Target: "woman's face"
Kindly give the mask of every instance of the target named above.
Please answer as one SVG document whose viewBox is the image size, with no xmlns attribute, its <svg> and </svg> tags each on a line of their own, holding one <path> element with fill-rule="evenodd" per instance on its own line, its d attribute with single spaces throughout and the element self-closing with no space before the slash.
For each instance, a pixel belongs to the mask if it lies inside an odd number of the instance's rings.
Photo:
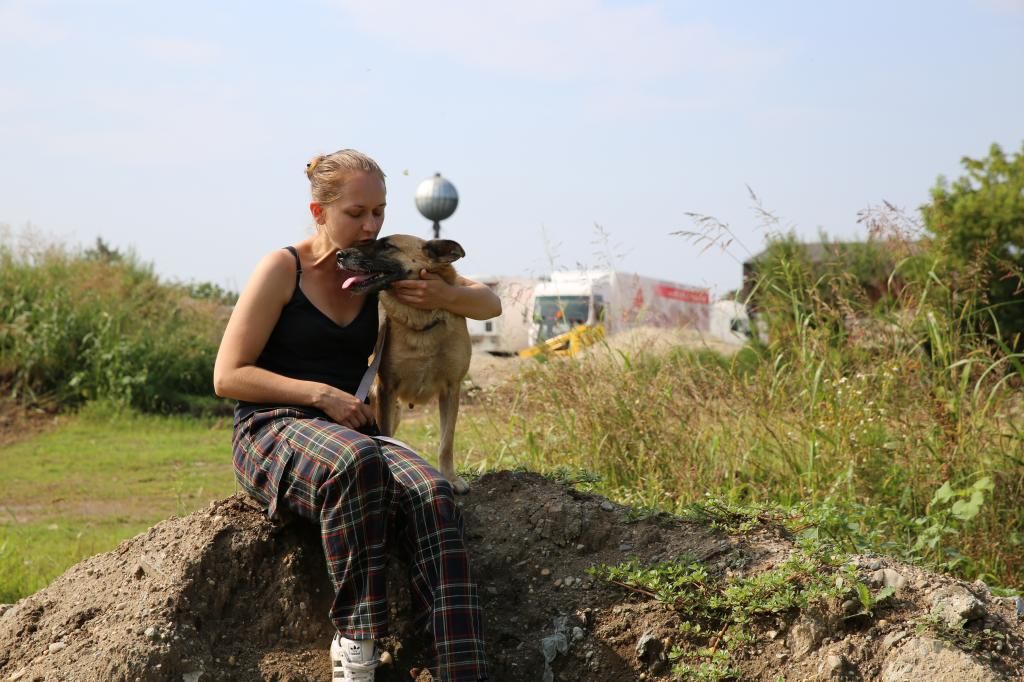
<svg viewBox="0 0 1024 682">
<path fill-rule="evenodd" d="M 341 196 L 330 204 L 322 205 L 315 202 L 310 206 L 313 216 L 324 229 L 333 246 L 338 249 L 346 248 L 362 242 L 376 239 L 384 220 L 386 192 L 384 183 L 378 176 L 363 172 L 355 172 L 347 179 L 343 187 Z"/>
</svg>

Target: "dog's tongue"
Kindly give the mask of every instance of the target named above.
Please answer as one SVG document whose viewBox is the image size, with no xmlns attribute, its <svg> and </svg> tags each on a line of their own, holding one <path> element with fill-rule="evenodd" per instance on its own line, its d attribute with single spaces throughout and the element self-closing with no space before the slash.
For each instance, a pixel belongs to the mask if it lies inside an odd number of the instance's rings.
<svg viewBox="0 0 1024 682">
<path fill-rule="evenodd" d="M 359 274 L 348 277 L 343 283 L 342 286 L 343 289 L 347 289 L 354 285 L 367 279 L 369 279 L 369 275 L 362 274 Z"/>
</svg>

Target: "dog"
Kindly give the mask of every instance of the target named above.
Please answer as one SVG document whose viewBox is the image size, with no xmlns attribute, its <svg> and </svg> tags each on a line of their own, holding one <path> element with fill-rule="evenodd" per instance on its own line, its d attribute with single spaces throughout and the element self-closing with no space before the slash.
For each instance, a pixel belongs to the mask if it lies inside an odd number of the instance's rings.
<svg viewBox="0 0 1024 682">
<path fill-rule="evenodd" d="M 470 485 L 455 473 L 453 457 L 454 433 L 459 408 L 461 383 L 469 368 L 471 353 L 470 339 L 465 318 L 442 309 L 422 310 L 403 304 L 388 288 L 395 280 L 420 279 L 421 269 L 436 274 L 449 284 L 455 284 L 457 273 L 451 264 L 466 254 L 456 241 L 441 239 L 425 240 L 409 235 L 391 235 L 338 251 L 337 262 L 340 268 L 354 274 L 343 285 L 347 290 L 360 294 L 378 292 L 380 304 L 384 312 L 382 327 L 384 343 L 372 394 L 376 422 L 380 435 L 391 437 L 397 428 L 400 417 L 399 403 L 422 404 L 437 396 L 440 414 L 441 436 L 439 454 L 439 470 L 459 494 L 468 492 Z"/>
</svg>

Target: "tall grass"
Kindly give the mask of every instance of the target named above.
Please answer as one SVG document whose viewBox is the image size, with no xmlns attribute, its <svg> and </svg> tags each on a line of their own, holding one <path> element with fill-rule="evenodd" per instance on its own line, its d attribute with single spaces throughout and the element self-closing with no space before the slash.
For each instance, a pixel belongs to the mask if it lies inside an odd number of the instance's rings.
<svg viewBox="0 0 1024 682">
<path fill-rule="evenodd" d="M 212 363 L 225 319 L 222 301 L 193 298 L 189 287 L 161 282 L 149 266 L 141 263 L 131 254 L 123 255 L 105 248 L 83 251 L 46 243 L 16 243 L 10 235 L 0 234 L 0 387 L 21 401 L 55 403 L 64 407 L 98 399 L 150 411 L 171 411 L 214 402 L 211 397 Z"/>
<path fill-rule="evenodd" d="M 541 470 L 584 469 L 602 475 L 604 490 L 627 502 L 680 511 L 709 494 L 742 503 L 811 503 L 817 510 L 819 528 L 853 550 L 877 550 L 1003 584 L 1020 584 L 1024 578 L 1024 506 L 1024 418 L 1021 359 L 977 331 L 976 317 L 987 313 L 975 297 L 948 290 L 921 255 L 900 256 L 898 243 L 888 243 L 881 251 L 898 255 L 888 275 L 889 294 L 880 301 L 842 267 L 817 269 L 784 248 L 756 280 L 754 297 L 767 341 L 753 342 L 729 358 L 706 350 L 677 348 L 665 354 L 610 343 L 576 359 L 552 358 L 529 367 L 491 399 L 492 423 L 499 433 L 496 448 L 521 453 L 518 464 Z"/>
</svg>

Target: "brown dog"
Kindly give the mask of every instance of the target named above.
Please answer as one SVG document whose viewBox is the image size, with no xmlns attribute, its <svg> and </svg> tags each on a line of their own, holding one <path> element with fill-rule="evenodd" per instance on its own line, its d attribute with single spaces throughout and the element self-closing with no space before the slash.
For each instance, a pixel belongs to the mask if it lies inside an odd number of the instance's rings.
<svg viewBox="0 0 1024 682">
<path fill-rule="evenodd" d="M 422 404 L 434 397 L 438 398 L 441 428 L 439 468 L 458 494 L 468 492 L 469 484 L 455 473 L 453 458 L 454 435 L 459 406 L 460 386 L 470 364 L 471 346 L 465 318 L 440 309 L 420 310 L 401 303 L 387 288 L 393 281 L 420 278 L 421 269 L 437 274 L 447 283 L 454 284 L 457 272 L 450 264 L 466 254 L 456 241 L 437 239 L 428 241 L 409 235 L 391 235 L 377 240 L 339 251 L 337 257 L 338 267 L 356 274 L 345 282 L 346 289 L 359 293 L 380 292 L 379 299 L 385 313 L 383 325 L 385 336 L 378 373 L 374 385 L 374 408 L 378 428 L 382 436 L 392 436 L 397 427 L 400 416 L 399 403 Z"/>
</svg>

